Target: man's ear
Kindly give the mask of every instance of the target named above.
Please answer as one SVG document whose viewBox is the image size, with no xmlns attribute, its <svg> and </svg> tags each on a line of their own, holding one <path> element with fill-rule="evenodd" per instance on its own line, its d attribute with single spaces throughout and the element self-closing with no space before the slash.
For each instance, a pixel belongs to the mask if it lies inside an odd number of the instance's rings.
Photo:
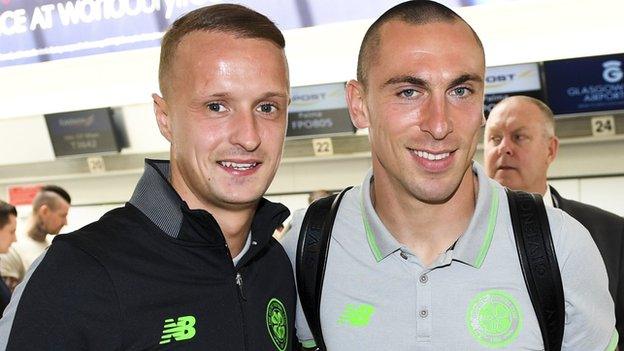
<svg viewBox="0 0 624 351">
<path fill-rule="evenodd" d="M 37 214 L 39 217 L 48 215 L 51 210 L 49 206 L 46 204 L 42 204 L 37 211 Z"/>
<path fill-rule="evenodd" d="M 162 135 L 170 142 L 172 141 L 172 135 L 170 119 L 168 111 L 168 107 L 166 101 L 156 93 L 152 94 L 154 111 L 159 129 Z"/>
<path fill-rule="evenodd" d="M 553 136 L 550 140 L 548 146 L 548 152 L 549 150 L 548 159 L 548 163 L 551 164 L 556 158 L 558 153 L 559 145 L 559 141 L 557 137 Z"/>
<path fill-rule="evenodd" d="M 352 122 L 358 129 L 368 128 L 370 124 L 365 98 L 365 92 L 362 83 L 355 80 L 350 80 L 346 86 L 346 98 L 349 111 Z"/>
</svg>

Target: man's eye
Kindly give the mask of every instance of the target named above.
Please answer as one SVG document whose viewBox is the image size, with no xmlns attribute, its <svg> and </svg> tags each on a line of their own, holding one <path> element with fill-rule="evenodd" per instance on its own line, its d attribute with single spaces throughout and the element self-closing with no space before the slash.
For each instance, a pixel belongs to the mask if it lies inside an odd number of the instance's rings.
<svg viewBox="0 0 624 351">
<path fill-rule="evenodd" d="M 262 104 L 258 107 L 258 111 L 264 113 L 268 114 L 269 113 L 275 112 L 277 109 L 275 105 L 266 103 L 268 104 Z"/>
<path fill-rule="evenodd" d="M 463 97 L 469 94 L 470 92 L 470 90 L 468 88 L 464 87 L 457 87 L 452 90 L 451 94 L 455 96 L 462 97 Z"/>
<path fill-rule="evenodd" d="M 414 96 L 416 93 L 415 89 L 404 89 L 406 90 L 402 90 L 399 94 L 400 96 L 409 98 Z"/>
<path fill-rule="evenodd" d="M 208 109 L 213 112 L 222 112 L 226 109 L 225 108 L 222 104 L 218 103 L 211 103 L 207 104 L 207 106 Z"/>
</svg>

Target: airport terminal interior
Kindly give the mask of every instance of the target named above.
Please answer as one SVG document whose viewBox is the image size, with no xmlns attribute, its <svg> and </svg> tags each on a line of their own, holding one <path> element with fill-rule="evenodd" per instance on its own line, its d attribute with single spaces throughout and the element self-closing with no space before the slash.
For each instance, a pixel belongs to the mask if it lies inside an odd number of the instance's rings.
<svg viewBox="0 0 624 351">
<path fill-rule="evenodd" d="M 181 14 L 209 1 L 162 1 L 162 6 L 127 14 L 134 23 L 157 17 L 161 22 L 142 33 L 122 33 L 113 19 L 84 10 L 73 15 L 53 8 L 35 7 L 45 3 L 55 4 L 59 1 L 2 1 L 0 11 L 0 198 L 18 204 L 18 233 L 29 214 L 28 193 L 40 184 L 58 184 L 72 195 L 72 205 L 64 232 L 69 232 L 99 218 L 105 212 L 127 202 L 143 170 L 144 158 L 168 158 L 168 143 L 159 133 L 153 112 L 151 94 L 158 91 L 159 29 Z M 494 0 L 490 1 L 446 1 L 471 24 L 482 39 L 486 54 L 486 110 L 502 97 L 521 93 L 533 95 L 551 104 L 561 144 L 559 155 L 549 172 L 549 181 L 565 197 L 591 204 L 624 216 L 624 66 L 623 20 L 624 0 Z M 355 76 L 358 49 L 365 31 L 376 16 L 399 1 L 341 1 L 328 11 L 329 1 L 284 1 L 243 1 L 255 10 L 264 11 L 284 30 L 292 91 L 288 131 L 280 168 L 266 196 L 287 205 L 291 211 L 307 206 L 308 193 L 318 189 L 334 191 L 360 183 L 372 163 L 367 131 L 352 127 L 344 98 L 344 83 Z M 480 142 L 474 159 L 482 163 L 483 146 Z M 354 7 L 368 8 L 369 12 L 353 14 Z M 78 12 L 80 1 L 64 1 L 73 4 Z M 100 125 L 96 131 L 89 126 Z"/>
</svg>

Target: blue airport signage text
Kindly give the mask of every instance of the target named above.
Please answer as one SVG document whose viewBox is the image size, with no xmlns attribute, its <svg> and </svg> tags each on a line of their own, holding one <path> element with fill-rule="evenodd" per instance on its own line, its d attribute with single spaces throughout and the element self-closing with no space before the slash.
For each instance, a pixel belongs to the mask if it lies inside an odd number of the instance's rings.
<svg viewBox="0 0 624 351">
<path fill-rule="evenodd" d="M 551 108 L 556 115 L 619 110 L 624 110 L 624 54 L 611 55 L 552 61 L 544 62 L 544 68 L 548 101 Z"/>
</svg>

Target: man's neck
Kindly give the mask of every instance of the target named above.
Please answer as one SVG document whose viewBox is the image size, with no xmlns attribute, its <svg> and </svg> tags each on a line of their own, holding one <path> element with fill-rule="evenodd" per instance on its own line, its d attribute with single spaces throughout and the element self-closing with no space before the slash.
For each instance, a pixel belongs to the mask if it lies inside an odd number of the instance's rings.
<svg viewBox="0 0 624 351">
<path fill-rule="evenodd" d="M 395 238 L 417 255 L 425 266 L 429 266 L 441 254 L 454 244 L 467 228 L 474 212 L 478 190 L 478 180 L 470 168 L 464 176 L 458 189 L 446 202 L 439 204 L 424 203 L 401 189 L 383 189 L 375 184 L 371 187 L 371 195 L 375 210 L 386 227 Z"/>
<path fill-rule="evenodd" d="M 212 209 L 205 209 L 213 215 L 220 227 L 224 236 L 232 257 L 236 257 L 240 253 L 244 246 L 250 231 L 252 220 L 255 213 L 255 208 L 253 211 L 249 210 L 233 211 L 225 209 L 216 208 Z"/>
<path fill-rule="evenodd" d="M 237 207 L 235 206 L 225 208 L 213 205 L 200 200 L 187 188 L 181 187 L 177 184 L 172 183 L 173 187 L 187 204 L 190 209 L 200 209 L 206 211 L 212 215 L 219 225 L 229 249 L 232 257 L 236 257 L 241 251 L 245 245 L 253 217 L 256 212 L 257 204 Z"/>
<path fill-rule="evenodd" d="M 33 219 L 32 219 L 27 230 L 27 235 L 33 240 L 37 242 L 45 242 L 48 233 L 44 230 L 42 225 L 39 224 L 37 220 Z"/>
<path fill-rule="evenodd" d="M 248 235 L 250 231 L 252 221 L 256 211 L 257 203 L 245 205 L 235 205 L 225 208 L 202 200 L 186 186 L 182 180 L 177 181 L 171 181 L 172 186 L 180 196 L 187 204 L 190 209 L 201 209 L 210 213 L 216 220 L 224 236 L 232 257 L 236 257 L 240 253 L 244 246 Z"/>
</svg>

